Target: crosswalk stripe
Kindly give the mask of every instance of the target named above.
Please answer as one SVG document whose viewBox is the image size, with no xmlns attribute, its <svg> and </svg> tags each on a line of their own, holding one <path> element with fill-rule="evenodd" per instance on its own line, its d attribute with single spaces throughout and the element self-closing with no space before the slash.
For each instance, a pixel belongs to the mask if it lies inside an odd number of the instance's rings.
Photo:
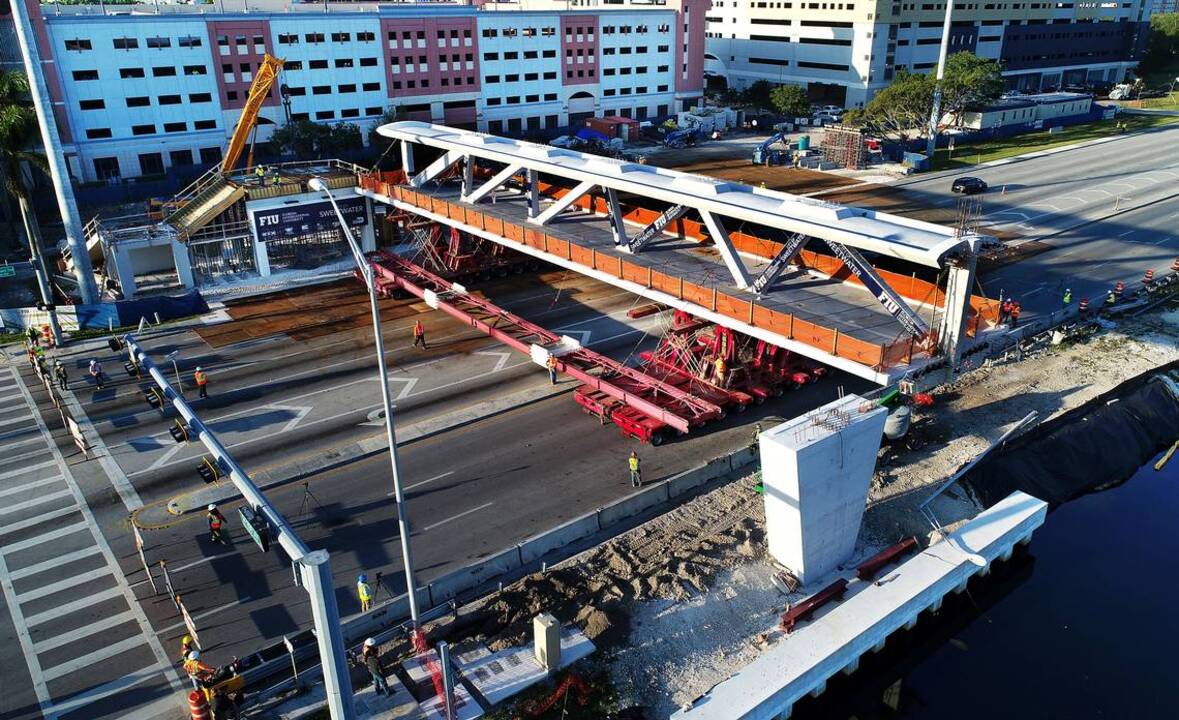
<svg viewBox="0 0 1179 720">
<path fill-rule="evenodd" d="M 83 520 L 56 528 L 18 542 L 11 543 L 0 546 L 0 554 L 10 554 L 40 545 L 44 543 L 88 528 L 87 524 Z"/>
<path fill-rule="evenodd" d="M 59 581 L 34 588 L 22 593 L 17 593 L 18 602 L 23 603 L 49 596 L 75 586 L 93 581 L 102 577 L 111 577 L 112 573 L 109 568 L 104 567 L 76 574 Z"/>
<path fill-rule="evenodd" d="M 62 604 L 40 613 L 25 616 L 26 624 L 31 627 L 49 622 L 73 612 L 103 602 L 122 596 L 122 589 L 114 587 L 80 598 L 71 602 Z M 141 637 L 138 642 L 143 642 Z"/>
<path fill-rule="evenodd" d="M 71 562 L 98 554 L 102 551 L 96 546 L 90 546 L 15 570 L 10 570 L 10 577 L 14 580 L 25 578 L 43 571 L 53 569 Z"/>
<path fill-rule="evenodd" d="M 18 494 L 27 490 L 57 482 L 63 479 L 61 474 L 43 478 L 16 486 L 3 489 L 0 489 L 0 498 L 10 495 Z"/>
<path fill-rule="evenodd" d="M 161 670 L 157 667 L 149 667 L 140 670 L 131 672 L 107 683 L 76 694 L 58 704 L 51 704 L 47 707 L 43 706 L 42 712 L 46 718 L 50 718 L 70 713 L 80 708 L 129 689 L 161 674 Z"/>
<path fill-rule="evenodd" d="M 55 464 L 53 459 L 52 459 L 30 466 L 7 472 L 0 474 L 0 480 L 31 472 L 37 470 L 53 466 Z"/>
<path fill-rule="evenodd" d="M 14 455 L 5 455 L 0 458 L 0 464 L 6 464 L 18 462 L 39 455 L 44 454 L 49 452 L 48 448 L 43 447 L 30 450 L 29 451 Z M 0 452 L 4 452 L 2 448 L 0 448 Z"/>
<path fill-rule="evenodd" d="M 45 442 L 43 438 L 39 436 L 35 436 L 22 440 L 0 444 L 0 449 L 7 450 L 24 445 L 35 443 L 43 443 Z"/>
<path fill-rule="evenodd" d="M 31 500 L 4 506 L 0 510 L 0 516 L 7 515 L 20 512 L 32 507 L 50 502 L 65 497 L 72 497 L 72 493 L 68 488 L 59 491 L 39 496 Z"/>
<path fill-rule="evenodd" d="M 32 420 L 32 414 L 25 414 L 14 419 L 0 420 L 0 427 L 21 423 L 26 423 Z"/>
<path fill-rule="evenodd" d="M 105 646 L 86 654 L 75 656 L 60 664 L 48 667 L 43 666 L 42 671 L 46 681 L 52 681 L 69 674 L 86 668 L 91 665 L 136 648 L 142 647 L 146 649 L 146 644 L 141 636 L 133 636 Z"/>
<path fill-rule="evenodd" d="M 60 634 L 34 644 L 35 651 L 39 654 L 67 645 L 90 636 L 135 620 L 134 613 L 127 611 L 108 618 L 104 618 L 101 624 L 96 623 L 87 625 L 65 633 Z"/>
<path fill-rule="evenodd" d="M 0 533 L 11 533 L 39 525 L 49 521 L 55 519 L 80 511 L 77 505 L 71 503 L 71 506 L 66 507 L 44 513 L 38 516 L 29 518 L 25 520 L 9 523 L 0 526 Z"/>
</svg>

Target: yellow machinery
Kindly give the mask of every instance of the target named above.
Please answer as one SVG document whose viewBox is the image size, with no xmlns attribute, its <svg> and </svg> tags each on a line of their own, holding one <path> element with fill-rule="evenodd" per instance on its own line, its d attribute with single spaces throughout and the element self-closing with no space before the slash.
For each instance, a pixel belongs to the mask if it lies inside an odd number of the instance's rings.
<svg viewBox="0 0 1179 720">
<path fill-rule="evenodd" d="M 284 60 L 266 54 L 254 78 L 239 120 L 227 148 L 221 167 L 221 173 L 228 173 L 234 169 L 246 145 L 247 140 L 250 139 L 250 152 L 247 159 L 247 166 L 252 165 L 253 139 L 256 130 L 259 111 L 277 80 L 279 72 L 283 66 Z"/>
</svg>

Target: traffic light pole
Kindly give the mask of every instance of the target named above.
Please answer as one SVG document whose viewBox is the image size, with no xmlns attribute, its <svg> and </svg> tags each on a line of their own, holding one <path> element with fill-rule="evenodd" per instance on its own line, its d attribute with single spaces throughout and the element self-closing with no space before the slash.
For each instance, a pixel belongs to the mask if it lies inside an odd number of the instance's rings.
<svg viewBox="0 0 1179 720">
<path fill-rule="evenodd" d="M 354 720 L 356 716 L 341 627 L 327 551 L 321 550 L 311 551 L 295 533 L 285 518 L 267 499 L 214 435 L 196 415 L 186 401 L 168 382 L 164 374 L 129 332 L 122 338 L 134 362 L 147 372 L 163 394 L 165 401 L 171 404 L 188 425 L 190 438 L 195 437 L 206 447 L 224 470 L 228 470 L 230 480 L 254 510 L 263 517 L 276 536 L 278 543 L 298 568 L 304 589 L 308 592 L 319 649 L 329 712 L 332 720 Z"/>
</svg>

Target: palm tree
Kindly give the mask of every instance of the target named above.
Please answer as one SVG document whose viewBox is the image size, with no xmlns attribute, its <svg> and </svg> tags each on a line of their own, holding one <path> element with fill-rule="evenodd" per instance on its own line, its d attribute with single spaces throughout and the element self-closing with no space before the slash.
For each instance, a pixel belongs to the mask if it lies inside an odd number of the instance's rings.
<svg viewBox="0 0 1179 720">
<path fill-rule="evenodd" d="M 25 179 L 24 168 L 26 164 L 48 174 L 48 163 L 44 155 L 29 149 L 34 143 L 38 131 L 36 114 L 26 101 L 29 85 L 25 75 L 16 71 L 0 71 L 0 179 L 6 199 L 13 199 L 17 201 L 40 287 L 43 303 L 53 303 L 53 295 L 48 283 L 48 272 L 43 258 L 39 225 L 30 201 L 28 184 Z M 60 343 L 60 335 L 55 313 L 49 313 L 55 336 Z"/>
</svg>

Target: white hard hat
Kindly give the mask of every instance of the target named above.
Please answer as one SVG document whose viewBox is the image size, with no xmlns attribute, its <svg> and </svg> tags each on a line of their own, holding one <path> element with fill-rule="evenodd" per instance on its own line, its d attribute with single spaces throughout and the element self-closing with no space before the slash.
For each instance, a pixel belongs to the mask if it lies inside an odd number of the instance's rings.
<svg viewBox="0 0 1179 720">
<path fill-rule="evenodd" d="M 195 371 L 201 371 L 202 368 L 199 366 L 198 365 L 195 369 Z"/>
<path fill-rule="evenodd" d="M 210 512 L 216 509 L 217 507 L 218 506 L 214 503 L 210 503 L 207 508 Z"/>
<path fill-rule="evenodd" d="M 375 645 L 375 639 L 371 637 L 368 637 L 364 642 L 364 646 L 367 647 L 371 647 Z"/>
<path fill-rule="evenodd" d="M 187 659 L 193 661 L 198 660 L 200 655 L 199 651 L 194 649 L 188 653 Z"/>
</svg>

